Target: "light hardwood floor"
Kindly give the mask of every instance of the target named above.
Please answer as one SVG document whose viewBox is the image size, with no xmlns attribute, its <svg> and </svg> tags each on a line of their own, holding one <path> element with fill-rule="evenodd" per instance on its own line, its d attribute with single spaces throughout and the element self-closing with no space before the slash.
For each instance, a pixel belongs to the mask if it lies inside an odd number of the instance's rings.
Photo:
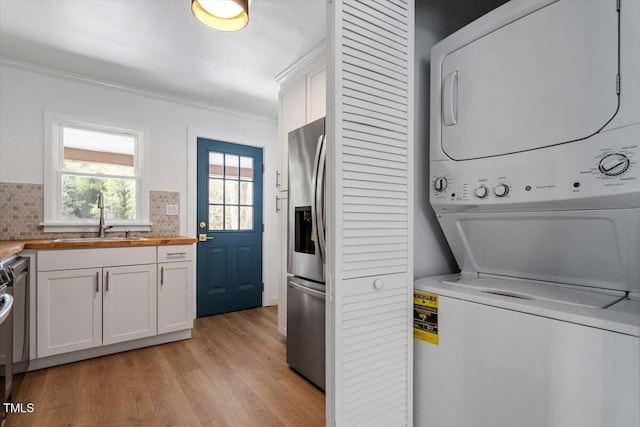
<svg viewBox="0 0 640 427">
<path fill-rule="evenodd" d="M 93 359 L 28 373 L 17 378 L 20 383 L 14 402 L 34 402 L 35 410 L 32 414 L 11 414 L 7 420 L 7 427 L 36 426 L 323 426 L 325 422 L 325 395 L 287 367 L 285 340 L 277 332 L 277 307 L 267 307 L 196 319 L 192 339 Z"/>
</svg>

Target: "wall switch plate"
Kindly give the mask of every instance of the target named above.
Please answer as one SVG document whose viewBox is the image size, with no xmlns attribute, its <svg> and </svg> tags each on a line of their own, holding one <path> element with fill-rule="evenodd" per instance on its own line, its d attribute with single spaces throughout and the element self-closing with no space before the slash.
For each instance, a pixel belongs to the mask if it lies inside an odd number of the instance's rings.
<svg viewBox="0 0 640 427">
<path fill-rule="evenodd" d="M 179 208 L 177 204 L 166 204 L 166 215 L 169 216 L 177 216 L 179 213 Z"/>
</svg>

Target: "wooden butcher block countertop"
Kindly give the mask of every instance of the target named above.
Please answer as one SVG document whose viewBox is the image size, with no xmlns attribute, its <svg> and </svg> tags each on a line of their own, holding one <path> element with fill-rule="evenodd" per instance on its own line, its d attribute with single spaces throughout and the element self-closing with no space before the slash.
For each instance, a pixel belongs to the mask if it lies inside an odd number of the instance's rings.
<svg viewBox="0 0 640 427">
<path fill-rule="evenodd" d="M 198 241 L 194 238 L 188 237 L 177 236 L 175 237 L 150 237 L 143 240 L 109 240 L 101 241 L 91 240 L 83 241 L 79 240 L 73 241 L 37 240 L 22 240 L 0 241 L 0 260 L 9 257 L 25 249 L 67 249 L 90 248 L 125 247 L 150 246 L 177 245 L 183 245 L 192 244 Z"/>
</svg>

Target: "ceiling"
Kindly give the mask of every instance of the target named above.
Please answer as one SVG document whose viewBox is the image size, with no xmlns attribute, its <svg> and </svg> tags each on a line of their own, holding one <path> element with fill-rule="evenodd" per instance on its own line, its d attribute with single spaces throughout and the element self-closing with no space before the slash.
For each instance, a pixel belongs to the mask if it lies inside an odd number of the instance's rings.
<svg viewBox="0 0 640 427">
<path fill-rule="evenodd" d="M 124 86 L 180 98 L 249 114 L 277 118 L 277 86 L 274 77 L 325 39 L 326 0 L 251 0 L 248 27 L 238 33 L 225 33 L 210 29 L 197 21 L 190 12 L 190 0 L 0 0 L 0 58 L 46 67 Z"/>
</svg>

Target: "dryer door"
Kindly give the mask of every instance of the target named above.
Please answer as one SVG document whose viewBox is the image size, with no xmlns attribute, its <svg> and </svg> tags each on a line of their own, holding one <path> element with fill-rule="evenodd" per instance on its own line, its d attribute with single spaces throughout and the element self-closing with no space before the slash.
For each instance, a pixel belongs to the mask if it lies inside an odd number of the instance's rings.
<svg viewBox="0 0 640 427">
<path fill-rule="evenodd" d="M 474 41 L 444 57 L 442 73 L 442 149 L 451 159 L 462 160 L 494 156 L 545 147 L 586 138 L 599 131 L 616 114 L 618 107 L 617 81 L 618 69 L 618 14 L 615 1 L 571 1 L 562 0 L 544 7 Z"/>
</svg>

